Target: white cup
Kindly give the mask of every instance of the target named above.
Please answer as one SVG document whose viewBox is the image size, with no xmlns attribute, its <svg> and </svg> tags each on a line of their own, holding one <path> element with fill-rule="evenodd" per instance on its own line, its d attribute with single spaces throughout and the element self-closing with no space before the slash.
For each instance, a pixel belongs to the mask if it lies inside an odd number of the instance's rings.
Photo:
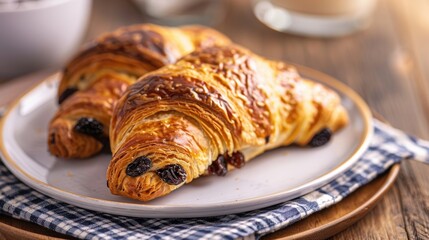
<svg viewBox="0 0 429 240">
<path fill-rule="evenodd" d="M 321 37 L 332 37 L 346 35 L 368 27 L 371 20 L 371 16 L 378 0 L 253 0 L 254 6 L 254 12 L 257 18 L 266 25 L 271 28 L 278 31 L 291 33 L 301 35 Z"/>
<path fill-rule="evenodd" d="M 11 7 L 2 7 L 0 4 L 0 80 L 6 80 L 29 72 L 48 67 L 57 67 L 62 65 L 76 50 L 79 46 L 83 38 L 90 15 L 91 5 L 91 0 L 40 0 L 33 4 L 12 9 Z"/>
</svg>

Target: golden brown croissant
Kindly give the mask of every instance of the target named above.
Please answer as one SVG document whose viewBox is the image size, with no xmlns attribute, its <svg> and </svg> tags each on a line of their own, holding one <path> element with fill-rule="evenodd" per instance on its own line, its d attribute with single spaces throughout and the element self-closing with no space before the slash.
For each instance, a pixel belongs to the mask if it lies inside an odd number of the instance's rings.
<svg viewBox="0 0 429 240">
<path fill-rule="evenodd" d="M 48 144 L 50 152 L 55 156 L 67 158 L 82 158 L 91 156 L 99 152 L 104 146 L 108 146 L 109 141 L 108 137 L 110 120 L 113 106 L 129 85 L 135 82 L 137 78 L 148 72 L 174 62 L 179 58 L 197 48 L 229 43 L 229 39 L 217 31 L 201 26 L 187 26 L 179 28 L 170 28 L 147 24 L 121 28 L 113 32 L 101 36 L 69 63 L 64 71 L 58 92 L 58 99 L 60 106 L 58 111 L 50 123 Z"/>
<path fill-rule="evenodd" d="M 319 84 L 301 78 L 293 67 L 280 62 L 266 60 L 240 47 L 231 45 L 222 47 L 214 47 L 198 50 L 186 56 L 173 65 L 169 65 L 146 75 L 128 89 L 118 102 L 113 115 L 110 131 L 113 156 L 107 172 L 108 186 L 113 194 L 121 195 L 145 201 L 165 195 L 205 173 L 224 175 L 230 167 L 240 168 L 249 160 L 269 149 L 292 144 L 320 146 L 329 140 L 331 131 L 336 131 L 348 122 L 347 112 L 341 105 L 339 96 L 331 90 Z"/>
</svg>

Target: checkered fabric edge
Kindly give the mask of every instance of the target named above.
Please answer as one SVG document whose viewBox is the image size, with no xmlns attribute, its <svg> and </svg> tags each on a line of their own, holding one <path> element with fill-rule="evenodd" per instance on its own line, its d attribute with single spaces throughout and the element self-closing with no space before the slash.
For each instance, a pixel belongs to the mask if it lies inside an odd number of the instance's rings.
<svg viewBox="0 0 429 240">
<path fill-rule="evenodd" d="M 177 219 L 154 219 L 117 216 L 85 210 L 56 200 L 46 196 L 30 188 L 21 182 L 0 162 L 0 212 L 10 216 L 32 222 L 60 233 L 83 239 L 221 239 L 256 238 L 285 227 L 308 216 L 313 213 L 337 203 L 354 191 L 388 169 L 392 165 L 406 159 L 413 159 L 424 162 L 429 163 L 429 142 L 408 136 L 400 131 L 375 120 L 375 133 L 368 149 L 353 167 L 333 181 L 317 190 L 295 199 L 269 207 L 244 213 L 205 218 Z"/>
</svg>

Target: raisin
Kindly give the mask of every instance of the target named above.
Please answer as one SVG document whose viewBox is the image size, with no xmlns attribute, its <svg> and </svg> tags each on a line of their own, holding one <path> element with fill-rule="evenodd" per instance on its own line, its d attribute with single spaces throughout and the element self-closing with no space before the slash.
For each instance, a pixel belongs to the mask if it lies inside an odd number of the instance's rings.
<svg viewBox="0 0 429 240">
<path fill-rule="evenodd" d="M 103 134 L 103 128 L 104 128 L 102 124 L 96 120 L 92 118 L 86 118 L 84 117 L 79 119 L 74 127 L 74 130 L 80 133 L 88 135 L 96 138 L 100 138 Z"/>
<path fill-rule="evenodd" d="M 219 155 L 217 159 L 214 161 L 212 163 L 208 168 L 208 170 L 209 174 L 221 176 L 224 176 L 228 173 L 227 164 L 223 155 Z"/>
<path fill-rule="evenodd" d="M 321 130 L 321 131 L 314 135 L 314 136 L 311 140 L 308 145 L 312 147 L 318 147 L 323 145 L 327 143 L 330 139 L 332 135 L 332 133 L 330 129 L 326 128 L 324 129 Z"/>
<path fill-rule="evenodd" d="M 232 156 L 228 156 L 227 161 L 228 163 L 237 168 L 240 168 L 244 166 L 245 164 L 245 160 L 244 156 L 241 152 L 237 151 L 232 154 Z"/>
<path fill-rule="evenodd" d="M 111 153 L 110 142 L 109 138 L 103 134 L 103 130 L 104 128 L 103 124 L 92 118 L 86 118 L 84 117 L 79 119 L 75 125 L 74 130 L 80 133 L 93 137 L 102 144 L 103 147 L 102 147 L 101 151 L 105 153 Z"/>
<path fill-rule="evenodd" d="M 126 169 L 126 173 L 128 176 L 135 177 L 139 176 L 145 173 L 152 167 L 152 163 L 150 159 L 144 156 L 139 156 L 141 157 L 137 157 L 134 161 L 129 164 L 128 165 Z"/>
<path fill-rule="evenodd" d="M 265 137 L 265 143 L 268 144 L 270 140 L 270 136 L 266 136 L 268 137 Z"/>
<path fill-rule="evenodd" d="M 165 182 L 168 184 L 173 185 L 178 185 L 185 181 L 187 176 L 187 175 L 185 171 L 181 165 L 175 164 L 170 164 L 172 165 L 168 165 L 163 168 L 156 171 L 157 175 Z"/>
<path fill-rule="evenodd" d="M 55 139 L 55 134 L 53 133 L 51 133 L 49 139 L 49 143 L 51 144 L 55 144 L 56 140 Z"/>
<path fill-rule="evenodd" d="M 65 89 L 61 94 L 58 99 L 58 104 L 60 104 L 73 94 L 78 91 L 78 89 L 74 87 L 70 87 L 70 88 Z"/>
</svg>

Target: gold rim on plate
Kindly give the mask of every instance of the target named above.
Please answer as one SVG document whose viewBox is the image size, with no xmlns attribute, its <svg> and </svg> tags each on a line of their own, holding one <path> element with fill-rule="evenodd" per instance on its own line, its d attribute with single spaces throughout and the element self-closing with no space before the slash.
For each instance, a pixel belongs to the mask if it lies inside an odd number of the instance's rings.
<svg viewBox="0 0 429 240">
<path fill-rule="evenodd" d="M 315 181 L 322 181 L 333 177 L 330 175 L 339 170 L 344 171 L 350 167 L 367 148 L 373 133 L 372 116 L 371 112 L 366 104 L 359 95 L 350 88 L 344 84 L 332 77 L 316 70 L 295 64 L 289 64 L 296 67 L 301 75 L 326 85 L 334 89 L 341 95 L 351 99 L 356 106 L 363 120 L 364 129 L 356 149 L 340 164 L 330 171 L 309 181 L 305 184 L 287 191 L 288 192 L 297 192 L 314 184 Z M 15 169 L 10 169 L 12 172 L 17 171 L 28 179 L 28 184 L 32 187 L 37 184 L 44 186 L 47 192 L 55 196 L 62 193 L 68 195 L 72 200 L 87 199 L 95 203 L 103 203 L 110 207 L 117 207 L 121 205 L 129 207 L 138 207 L 147 206 L 154 210 L 158 209 L 173 208 L 179 208 L 188 207 L 185 205 L 150 205 L 143 203 L 130 203 L 107 200 L 90 197 L 67 191 L 50 185 L 35 178 L 22 169 L 12 158 L 5 147 L 3 136 L 3 131 L 6 120 L 13 109 L 15 109 L 22 99 L 35 89 L 44 84 L 50 83 L 52 84 L 58 81 L 60 75 L 57 73 L 52 75 L 45 80 L 33 87 L 12 103 L 5 112 L 3 117 L 0 120 L 0 152 L 6 165 L 11 165 Z M 219 204 L 213 204 L 202 207 L 194 206 L 191 208 L 198 209 L 222 206 L 231 208 L 237 204 L 262 200 L 281 197 L 286 192 L 282 191 L 265 196 L 251 198 L 237 202 L 237 201 L 224 202 Z M 23 183 L 27 181 L 20 179 Z M 307 193 L 315 189 L 305 192 Z"/>
</svg>

